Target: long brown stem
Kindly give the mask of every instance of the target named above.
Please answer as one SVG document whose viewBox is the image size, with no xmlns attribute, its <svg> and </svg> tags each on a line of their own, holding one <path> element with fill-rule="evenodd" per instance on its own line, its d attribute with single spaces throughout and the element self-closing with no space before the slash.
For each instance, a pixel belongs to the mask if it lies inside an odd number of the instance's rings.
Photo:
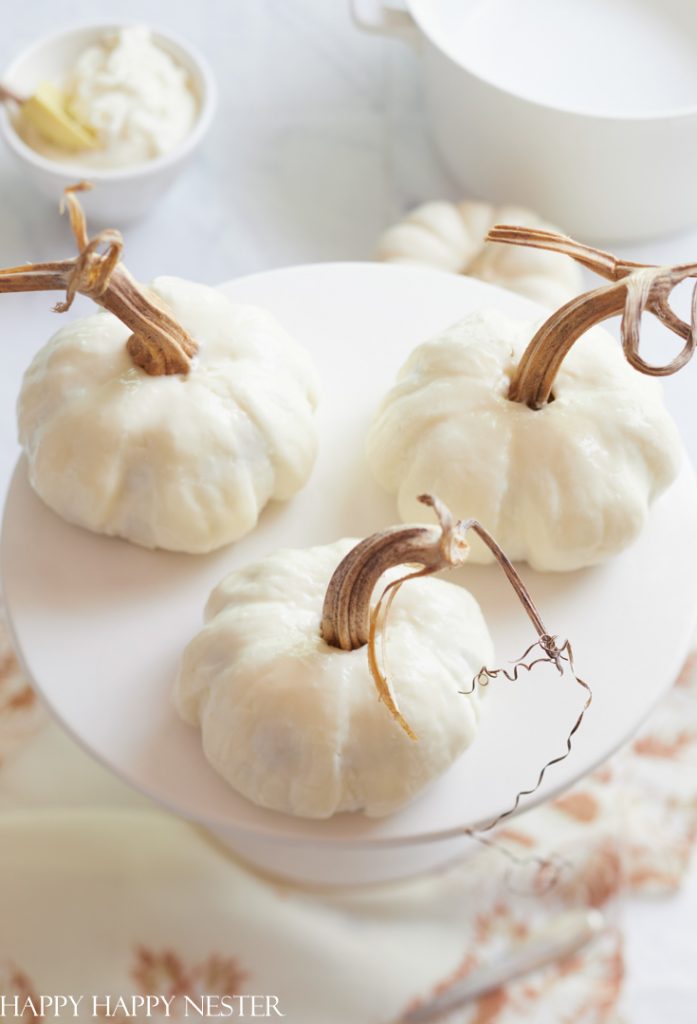
<svg viewBox="0 0 697 1024">
<path fill-rule="evenodd" d="M 689 362 L 697 346 L 697 284 L 693 292 L 690 324 L 677 317 L 668 304 L 669 295 L 678 283 L 688 278 L 697 278 L 697 263 L 661 267 L 620 260 L 610 254 L 551 232 L 510 225 L 498 225 L 489 232 L 486 240 L 553 251 L 566 255 L 613 283 L 590 291 L 571 300 L 548 318 L 530 341 L 511 381 L 508 397 L 534 409 L 542 408 L 550 399 L 555 378 L 564 359 L 575 342 L 593 326 L 622 313 L 621 329 L 623 350 L 629 364 L 642 373 L 653 376 L 666 376 L 675 373 Z M 671 331 L 684 339 L 685 344 L 676 357 L 665 365 L 657 366 L 647 363 L 640 354 L 640 319 L 645 310 L 651 312 Z"/>
<path fill-rule="evenodd" d="M 407 580 L 458 566 L 466 561 L 469 549 L 467 533 L 471 530 L 488 546 L 506 575 L 535 629 L 545 652 L 561 671 L 561 656 L 554 639 L 548 632 L 521 578 L 508 558 L 490 534 L 474 519 L 455 521 L 449 509 L 437 497 L 422 494 L 418 500 L 433 509 L 438 519 L 438 526 L 418 525 L 396 526 L 379 532 L 360 542 L 341 561 L 330 580 L 325 597 L 320 633 L 328 645 L 347 651 L 369 646 L 369 665 L 380 696 L 408 734 L 413 737 L 412 731 L 401 715 L 384 676 L 376 664 L 375 641 L 379 609 L 387 596 L 387 612 L 397 588 Z M 381 577 L 390 569 L 403 565 L 417 565 L 423 568 L 387 585 L 374 610 L 371 605 L 373 594 Z"/>
<path fill-rule="evenodd" d="M 133 332 L 126 345 L 132 361 L 150 375 L 187 374 L 199 347 L 188 333 L 167 311 L 160 302 L 137 284 L 120 261 L 123 248 L 123 239 L 119 232 L 111 229 L 103 231 L 88 239 L 84 214 L 75 193 L 89 187 L 84 183 L 65 191 L 65 199 L 79 252 L 77 256 L 67 260 L 0 269 L 0 292 L 14 292 L 60 290 L 66 292 L 66 299 L 54 307 L 58 313 L 69 309 L 76 294 L 83 294 L 118 317 Z"/>
</svg>

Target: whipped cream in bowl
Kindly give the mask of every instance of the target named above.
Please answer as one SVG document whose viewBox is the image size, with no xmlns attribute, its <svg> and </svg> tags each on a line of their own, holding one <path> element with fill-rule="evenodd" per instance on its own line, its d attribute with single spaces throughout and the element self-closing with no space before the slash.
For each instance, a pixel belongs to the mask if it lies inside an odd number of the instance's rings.
<svg viewBox="0 0 697 1024">
<path fill-rule="evenodd" d="M 151 31 L 146 26 L 134 26 L 118 30 L 86 49 L 59 85 L 62 89 L 67 113 L 94 136 L 95 148 L 76 153 L 50 142 L 19 113 L 15 120 L 18 132 L 33 149 L 55 160 L 73 163 L 77 158 L 83 166 L 109 168 L 131 166 L 157 157 L 172 150 L 186 138 L 195 123 L 198 113 L 198 103 L 187 70 L 153 40 Z"/>
<path fill-rule="evenodd" d="M 61 139 L 45 135 L 42 124 L 20 106 L 5 103 L 0 111 L 0 132 L 17 158 L 24 164 L 28 176 L 44 195 L 56 203 L 64 187 L 81 179 L 89 179 L 98 187 L 86 197 L 87 215 L 99 222 L 130 220 L 143 215 L 165 192 L 204 137 L 215 107 L 215 86 L 206 61 L 186 42 L 143 25 L 97 25 L 63 32 L 41 39 L 16 59 L 0 76 L 1 82 L 21 97 L 35 96 L 47 88 L 60 105 L 60 113 L 90 142 L 85 147 L 62 143 Z"/>
</svg>

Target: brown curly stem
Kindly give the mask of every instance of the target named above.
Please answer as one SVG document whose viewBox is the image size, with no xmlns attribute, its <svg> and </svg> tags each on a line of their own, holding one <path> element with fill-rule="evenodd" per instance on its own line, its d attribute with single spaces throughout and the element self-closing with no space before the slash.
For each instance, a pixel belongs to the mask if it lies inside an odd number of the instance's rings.
<svg viewBox="0 0 697 1024">
<path fill-rule="evenodd" d="M 467 559 L 470 548 L 465 535 L 471 530 L 483 541 L 493 554 L 509 580 L 539 636 L 544 637 L 548 635 L 540 616 L 521 578 L 508 558 L 490 534 L 474 519 L 455 521 L 448 507 L 434 495 L 420 495 L 418 501 L 432 508 L 438 519 L 438 525 L 399 525 L 376 533 L 358 543 L 341 561 L 330 580 L 325 597 L 321 626 L 322 637 L 329 645 L 345 650 L 357 649 L 368 643 L 370 632 L 371 598 L 377 584 L 386 571 L 401 565 L 420 565 L 432 573 L 462 565 Z"/>
<path fill-rule="evenodd" d="M 449 510 L 437 499 L 423 496 L 420 500 L 434 508 L 439 521 L 439 526 L 408 525 L 392 527 L 374 534 L 358 543 L 339 564 L 329 583 L 324 602 L 321 629 L 322 637 L 329 645 L 345 650 L 357 649 L 367 644 L 370 636 L 371 598 L 377 584 L 386 571 L 397 566 L 409 564 L 420 565 L 432 573 L 461 564 L 466 560 L 469 547 L 460 523 L 454 522 Z"/>
<path fill-rule="evenodd" d="M 489 232 L 487 240 L 552 251 L 566 255 L 613 283 L 590 291 L 572 299 L 548 318 L 529 343 L 510 384 L 508 398 L 539 410 L 550 400 L 556 374 L 575 341 L 593 326 L 622 313 L 621 331 L 623 350 L 629 364 L 642 373 L 653 376 L 666 376 L 675 373 L 689 362 L 697 346 L 697 284 L 692 297 L 691 320 L 689 324 L 678 318 L 667 303 L 675 285 L 688 278 L 697 278 L 697 263 L 662 267 L 620 260 L 610 254 L 551 232 L 518 226 L 498 225 Z M 683 348 L 673 360 L 662 366 L 649 365 L 640 354 L 640 333 L 641 317 L 644 311 L 652 312 L 666 327 L 685 341 Z"/>
<path fill-rule="evenodd" d="M 471 530 L 489 547 L 514 589 L 538 635 L 543 649 L 561 672 L 561 654 L 554 639 L 548 632 L 525 586 L 511 562 L 490 534 L 474 519 L 455 521 L 446 505 L 436 497 L 426 494 L 417 499 L 433 509 L 438 519 L 438 526 L 416 525 L 396 526 L 377 533 L 360 542 L 341 561 L 330 580 L 325 597 L 321 625 L 321 635 L 328 645 L 347 651 L 369 646 L 369 665 L 380 696 L 405 731 L 414 739 L 414 734 L 400 713 L 384 676 L 378 668 L 375 647 L 377 620 L 371 601 L 377 584 L 386 571 L 401 565 L 417 565 L 423 568 L 388 585 L 378 603 L 378 609 L 386 597 L 388 610 L 397 587 L 407 580 L 458 566 L 466 561 L 469 549 L 466 534 Z"/>
<path fill-rule="evenodd" d="M 133 333 L 126 344 L 133 363 L 150 375 L 187 374 L 198 347 L 185 329 L 165 310 L 160 302 L 137 284 L 120 261 L 123 248 L 123 238 L 117 230 L 107 229 L 88 239 L 84 214 L 75 193 L 89 187 L 83 183 L 66 190 L 65 199 L 79 252 L 77 256 L 63 261 L 24 265 L 0 270 L 0 292 L 15 292 L 60 290 L 66 292 L 66 299 L 53 308 L 59 313 L 69 309 L 76 294 L 83 294 L 118 317 Z"/>
</svg>

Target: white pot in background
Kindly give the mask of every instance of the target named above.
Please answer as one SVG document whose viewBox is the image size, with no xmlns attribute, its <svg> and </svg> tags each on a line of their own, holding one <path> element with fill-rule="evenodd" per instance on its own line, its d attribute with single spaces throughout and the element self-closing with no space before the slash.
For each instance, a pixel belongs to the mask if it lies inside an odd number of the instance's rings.
<svg viewBox="0 0 697 1024">
<path fill-rule="evenodd" d="M 531 207 L 581 239 L 637 239 L 675 231 L 697 222 L 697 5 L 691 0 L 485 0 L 405 0 L 408 10 L 386 0 L 351 0 L 354 21 L 363 29 L 400 38 L 414 44 L 421 58 L 428 112 L 434 140 L 450 172 L 468 194 L 498 202 L 514 202 Z"/>
</svg>

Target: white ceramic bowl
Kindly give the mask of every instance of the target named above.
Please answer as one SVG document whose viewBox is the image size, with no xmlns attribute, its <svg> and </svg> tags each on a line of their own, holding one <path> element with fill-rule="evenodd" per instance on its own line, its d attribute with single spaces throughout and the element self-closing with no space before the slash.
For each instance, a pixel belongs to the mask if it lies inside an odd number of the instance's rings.
<svg viewBox="0 0 697 1024">
<path fill-rule="evenodd" d="M 153 40 L 187 70 L 198 104 L 198 116 L 188 136 L 174 149 L 150 161 L 126 168 L 100 169 L 80 165 L 79 159 L 69 163 L 54 161 L 33 150 L 17 133 L 6 105 L 0 106 L 0 131 L 11 151 L 23 167 L 26 176 L 43 196 L 55 204 L 66 187 L 86 178 L 97 187 L 82 200 L 90 221 L 115 226 L 142 217 L 172 184 L 201 142 L 211 123 L 216 103 L 216 88 L 210 68 L 204 58 L 186 42 L 159 30 L 153 30 Z M 2 82 L 20 95 L 30 95 L 42 80 L 59 79 L 82 52 L 108 34 L 126 26 L 111 23 L 82 26 L 43 37 L 15 58 L 2 75 Z"/>
<path fill-rule="evenodd" d="M 627 240 L 654 236 L 697 224 L 697 34 L 697 4 L 692 0 L 512 0 L 405 0 L 399 9 L 394 0 L 351 0 L 355 22 L 363 29 L 400 38 L 414 45 L 420 54 L 428 112 L 434 140 L 451 174 L 468 194 L 499 202 L 515 202 L 531 207 L 583 240 Z"/>
</svg>

